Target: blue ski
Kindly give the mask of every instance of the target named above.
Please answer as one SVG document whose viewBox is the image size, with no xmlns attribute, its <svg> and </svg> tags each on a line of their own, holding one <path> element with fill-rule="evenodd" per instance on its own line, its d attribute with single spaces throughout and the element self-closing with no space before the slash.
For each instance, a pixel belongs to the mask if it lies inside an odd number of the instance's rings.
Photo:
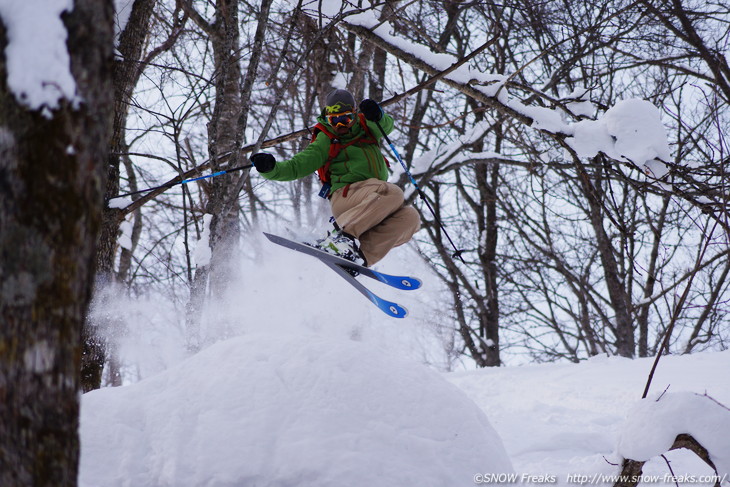
<svg viewBox="0 0 730 487">
<path fill-rule="evenodd" d="M 407 314 L 407 309 L 397 303 L 385 300 L 374 293 L 365 286 L 342 267 L 335 263 L 322 261 L 344 279 L 348 281 L 352 286 L 367 298 L 381 310 L 388 315 L 395 318 L 404 318 Z"/>
<path fill-rule="evenodd" d="M 374 293 L 349 273 L 345 269 L 353 269 L 364 275 L 399 289 L 410 290 L 419 288 L 422 282 L 418 279 L 406 276 L 394 276 L 378 272 L 366 267 L 360 266 L 349 261 L 302 243 L 264 232 L 265 236 L 272 242 L 290 249 L 310 255 L 319 259 L 326 265 L 347 281 L 357 290 L 386 314 L 395 318 L 404 318 L 407 314 L 407 309 L 397 303 L 383 299 Z"/>
<path fill-rule="evenodd" d="M 325 262 L 335 264 L 341 267 L 355 270 L 361 275 L 371 278 L 395 288 L 403 290 L 414 290 L 420 288 L 422 283 L 419 279 L 407 276 L 399 276 L 386 274 L 354 263 L 335 255 L 328 253 L 304 243 L 294 241 L 275 235 L 264 232 L 264 235 L 272 242 L 290 249 L 298 251 L 316 257 Z"/>
</svg>

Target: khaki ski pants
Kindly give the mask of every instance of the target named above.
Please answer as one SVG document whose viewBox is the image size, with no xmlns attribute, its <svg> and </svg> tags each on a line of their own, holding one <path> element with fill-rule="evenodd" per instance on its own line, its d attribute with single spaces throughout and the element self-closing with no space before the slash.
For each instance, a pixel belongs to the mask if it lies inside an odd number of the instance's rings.
<svg viewBox="0 0 730 487">
<path fill-rule="evenodd" d="M 359 239 L 360 249 L 365 257 L 368 265 L 372 265 L 379 261 L 393 248 L 408 242 L 420 227 L 420 216 L 415 208 L 404 205 L 404 193 L 398 186 L 375 178 L 371 178 L 337 190 L 331 197 L 331 208 L 336 221 L 343 231 Z"/>
</svg>

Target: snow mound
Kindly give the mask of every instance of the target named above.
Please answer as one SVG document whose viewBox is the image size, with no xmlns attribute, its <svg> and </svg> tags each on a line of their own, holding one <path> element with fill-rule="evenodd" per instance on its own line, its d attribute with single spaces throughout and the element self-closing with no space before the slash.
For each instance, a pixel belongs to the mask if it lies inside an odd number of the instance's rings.
<svg viewBox="0 0 730 487">
<path fill-rule="evenodd" d="M 384 353 L 375 347 L 358 342 L 313 336 L 256 335 L 236 338 L 215 345 L 167 371 L 128 387 L 101 389 L 82 397 L 81 430 L 82 449 L 79 484 L 83 486 L 284 486 L 399 486 L 404 485 L 435 486 L 471 484 L 475 473 L 508 473 L 514 471 L 500 438 L 480 409 L 461 391 L 429 368 Z"/>
<path fill-rule="evenodd" d="M 619 357 L 597 356 L 577 364 L 559 363 L 493 368 L 445 374 L 446 378 L 459 387 L 484 411 L 502 438 L 506 449 L 522 484 L 522 475 L 554 474 L 556 482 L 550 487 L 575 487 L 579 484 L 612 487 L 621 469 L 622 456 L 639 460 L 651 458 L 644 466 L 643 473 L 647 479 L 654 476 L 662 481 L 640 483 L 644 487 L 651 485 L 673 487 L 715 486 L 715 479 L 699 482 L 700 477 L 714 475 L 711 469 L 693 453 L 683 449 L 664 454 L 671 464 L 671 471 L 665 458 L 656 457 L 657 452 L 665 453 L 667 444 L 671 445 L 679 430 L 691 434 L 711 452 L 718 470 L 727 471 L 727 461 L 730 457 L 730 412 L 701 395 L 705 393 L 725 405 L 730 404 L 730 350 L 663 357 L 653 379 L 652 390 L 659 392 L 670 388 L 675 399 L 662 405 L 669 393 L 659 402 L 639 401 L 655 358 L 630 359 Z M 676 483 L 670 479 L 695 476 L 695 482 Z M 722 482 L 722 487 L 730 487 L 730 474 Z M 716 432 L 711 438 L 707 434 L 712 427 Z M 629 446 L 644 452 L 628 451 Z"/>
<path fill-rule="evenodd" d="M 678 434 L 689 434 L 706 448 L 720 475 L 730 474 L 730 410 L 707 396 L 689 392 L 678 392 L 640 400 L 629 412 L 620 434 L 617 451 L 622 457 L 644 462 L 669 450 Z"/>
</svg>

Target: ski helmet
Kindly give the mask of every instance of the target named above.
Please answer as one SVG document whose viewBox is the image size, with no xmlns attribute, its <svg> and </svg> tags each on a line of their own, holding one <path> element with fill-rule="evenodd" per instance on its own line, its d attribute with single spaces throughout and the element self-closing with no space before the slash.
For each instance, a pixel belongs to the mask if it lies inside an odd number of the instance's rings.
<svg viewBox="0 0 730 487">
<path fill-rule="evenodd" d="M 355 111 L 355 101 L 353 96 L 349 91 L 342 89 L 333 89 L 326 97 L 325 102 L 324 115 L 349 111 Z"/>
</svg>

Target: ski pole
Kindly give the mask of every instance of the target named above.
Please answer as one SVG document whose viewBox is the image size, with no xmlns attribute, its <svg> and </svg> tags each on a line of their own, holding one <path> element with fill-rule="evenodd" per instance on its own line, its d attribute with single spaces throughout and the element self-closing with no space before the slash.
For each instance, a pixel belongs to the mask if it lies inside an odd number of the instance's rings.
<svg viewBox="0 0 730 487">
<path fill-rule="evenodd" d="M 247 165 L 220 171 L 207 175 L 194 178 L 185 179 L 177 182 L 168 183 L 161 185 L 115 196 L 114 199 L 119 198 L 126 197 L 159 189 L 172 187 L 178 185 L 182 185 L 201 180 L 215 177 L 234 172 L 254 167 L 252 164 Z"/>
<path fill-rule="evenodd" d="M 426 195 L 421 189 L 392 142 L 378 121 L 375 122 L 396 158 L 400 164 L 416 190 L 420 198 L 426 205 L 451 245 L 454 251 L 451 258 L 459 258 L 462 263 L 466 264 L 462 256 L 463 250 L 459 250 L 448 233 L 445 226 L 437 216 Z"/>
</svg>

